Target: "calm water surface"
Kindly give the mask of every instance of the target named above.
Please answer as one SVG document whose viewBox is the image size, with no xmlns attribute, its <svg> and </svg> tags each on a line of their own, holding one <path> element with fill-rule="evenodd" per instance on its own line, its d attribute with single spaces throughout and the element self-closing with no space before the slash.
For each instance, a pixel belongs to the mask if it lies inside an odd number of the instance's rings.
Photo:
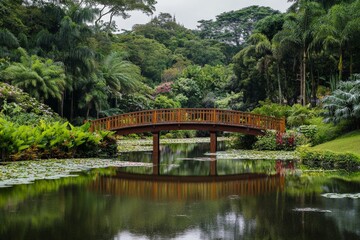
<svg viewBox="0 0 360 240">
<path fill-rule="evenodd" d="M 29 185 L 20 185 L 0 190 L 0 239 L 158 239 L 347 239 L 360 239 L 360 174 L 305 172 L 299 170 L 297 164 L 291 161 L 229 160 L 221 158 L 217 163 L 217 176 L 209 176 L 212 162 L 211 156 L 205 154 L 209 149 L 209 144 L 178 144 L 162 147 L 160 172 L 161 176 L 151 176 L 152 168 L 140 167 L 101 169 L 87 172 L 78 177 L 39 181 Z M 122 156 L 123 160 L 151 162 L 151 153 L 130 153 Z"/>
</svg>

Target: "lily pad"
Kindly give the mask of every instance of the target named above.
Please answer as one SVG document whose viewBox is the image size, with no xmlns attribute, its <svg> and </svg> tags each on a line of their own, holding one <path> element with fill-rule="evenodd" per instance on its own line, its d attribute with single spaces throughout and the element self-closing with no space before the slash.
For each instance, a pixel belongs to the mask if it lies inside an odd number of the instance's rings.
<svg viewBox="0 0 360 240">
<path fill-rule="evenodd" d="M 346 198 L 355 199 L 360 199 L 360 193 L 342 193 L 344 194 L 338 193 L 327 193 L 320 195 L 326 198 L 335 199 L 342 199 Z"/>
<path fill-rule="evenodd" d="M 328 210 L 324 210 L 316 208 L 294 208 L 293 211 L 298 212 L 308 212 L 323 213 L 330 213 L 333 211 Z"/>
<path fill-rule="evenodd" d="M 118 160 L 108 159 L 72 159 L 70 160 L 44 160 L 40 161 L 18 162 L 11 163 L 1 166 L 0 167 L 0 187 L 6 187 L 21 184 L 32 184 L 35 180 L 46 179 L 57 179 L 65 177 L 76 177 L 75 172 L 87 171 L 96 168 L 118 167 L 141 166 L 151 166 L 153 164 L 137 162 L 126 162 Z"/>
</svg>

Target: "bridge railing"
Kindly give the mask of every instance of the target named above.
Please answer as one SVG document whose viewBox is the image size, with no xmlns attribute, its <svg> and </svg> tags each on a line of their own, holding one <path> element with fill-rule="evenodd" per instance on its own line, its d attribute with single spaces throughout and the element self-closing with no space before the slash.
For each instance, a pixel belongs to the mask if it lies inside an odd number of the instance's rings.
<svg viewBox="0 0 360 240">
<path fill-rule="evenodd" d="M 211 123 L 235 126 L 245 126 L 260 129 L 272 129 L 281 132 L 285 132 L 285 120 L 278 118 L 255 114 L 229 110 L 209 109 L 202 109 L 183 108 L 179 109 L 162 109 L 142 111 L 123 114 L 91 121 L 91 131 L 100 130 L 113 130 L 135 126 L 162 124 L 185 123 L 202 123 L 207 124 Z"/>
</svg>

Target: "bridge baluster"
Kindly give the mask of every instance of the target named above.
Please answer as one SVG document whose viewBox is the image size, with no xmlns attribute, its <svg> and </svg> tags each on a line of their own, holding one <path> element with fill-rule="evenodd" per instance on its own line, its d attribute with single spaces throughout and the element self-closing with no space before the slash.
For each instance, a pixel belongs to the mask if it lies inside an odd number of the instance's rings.
<svg viewBox="0 0 360 240">
<path fill-rule="evenodd" d="M 285 132 L 285 120 L 283 117 L 282 119 L 254 114 L 235 111 L 212 109 L 164 109 L 162 110 L 154 110 L 130 113 L 100 119 L 91 121 L 89 131 L 104 130 L 104 129 L 111 130 L 117 130 L 126 128 L 130 126 L 137 126 L 146 125 L 151 123 L 155 125 L 163 123 L 179 123 L 184 122 L 201 124 L 202 123 L 226 124 L 232 126 L 242 126 L 251 127 L 259 129 L 273 129 L 281 132 Z"/>
</svg>

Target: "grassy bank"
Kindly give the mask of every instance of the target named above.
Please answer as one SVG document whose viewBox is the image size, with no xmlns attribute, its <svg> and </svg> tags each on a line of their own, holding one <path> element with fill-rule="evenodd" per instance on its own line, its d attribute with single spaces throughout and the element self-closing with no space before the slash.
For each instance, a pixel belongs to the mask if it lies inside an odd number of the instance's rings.
<svg viewBox="0 0 360 240">
<path fill-rule="evenodd" d="M 360 130 L 356 131 L 354 131 L 350 133 L 344 135 L 332 141 L 327 142 L 316 146 L 311 149 L 322 151 L 331 151 L 337 153 L 352 153 L 358 155 L 360 158 Z"/>
<path fill-rule="evenodd" d="M 336 139 L 311 148 L 302 148 L 298 149 L 299 154 L 303 164 L 312 167 L 318 168 L 331 169 L 335 168 L 337 169 L 360 170 L 360 130 L 359 130 L 344 135 Z"/>
</svg>

